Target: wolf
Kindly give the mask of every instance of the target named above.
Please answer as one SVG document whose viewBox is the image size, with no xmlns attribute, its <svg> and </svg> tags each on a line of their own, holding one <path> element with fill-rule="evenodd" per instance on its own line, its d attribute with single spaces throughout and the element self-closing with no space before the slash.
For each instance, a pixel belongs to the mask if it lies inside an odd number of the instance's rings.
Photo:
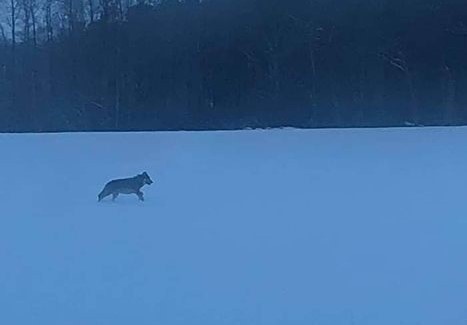
<svg viewBox="0 0 467 325">
<path fill-rule="evenodd" d="M 99 202 L 107 196 L 112 195 L 112 199 L 113 201 L 117 198 L 119 194 L 136 194 L 140 201 L 144 201 L 144 197 L 143 193 L 140 189 L 145 185 L 151 185 L 153 182 L 146 171 L 142 173 L 130 178 L 112 180 L 105 185 L 103 189 L 98 195 L 98 200 Z"/>
</svg>

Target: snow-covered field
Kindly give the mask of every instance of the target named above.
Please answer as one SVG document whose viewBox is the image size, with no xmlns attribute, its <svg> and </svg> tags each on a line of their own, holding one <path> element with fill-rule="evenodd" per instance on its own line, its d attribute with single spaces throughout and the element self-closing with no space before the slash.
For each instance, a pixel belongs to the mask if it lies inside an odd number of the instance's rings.
<svg viewBox="0 0 467 325">
<path fill-rule="evenodd" d="M 192 325 L 293 325 L 454 325 L 467 324 L 467 128 L 428 128 L 422 129 L 328 130 L 275 130 L 271 131 L 87 134 L 0 135 L 0 198 L 0 324 L 90 325 Z M 97 203 L 97 195 L 104 183 L 113 178 L 131 176 L 146 170 L 156 183 L 144 188 L 146 203 L 139 202 L 136 196 L 121 196 L 114 202 Z"/>
</svg>

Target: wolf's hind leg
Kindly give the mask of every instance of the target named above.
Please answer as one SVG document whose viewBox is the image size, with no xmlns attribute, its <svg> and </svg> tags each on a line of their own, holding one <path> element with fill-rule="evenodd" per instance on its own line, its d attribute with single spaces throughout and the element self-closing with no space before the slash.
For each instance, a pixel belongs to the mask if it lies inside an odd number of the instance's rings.
<svg viewBox="0 0 467 325">
<path fill-rule="evenodd" d="M 112 201 L 116 201 L 114 200 L 118 197 L 119 193 L 112 193 Z"/>
<path fill-rule="evenodd" d="M 107 195 L 103 192 L 101 192 L 100 194 L 99 192 L 98 199 L 99 202 L 103 200 Z"/>
<path fill-rule="evenodd" d="M 107 191 L 105 187 L 99 194 L 98 196 L 98 200 L 99 202 L 103 200 L 103 199 L 111 194 L 111 193 L 108 192 L 108 189 Z"/>
</svg>

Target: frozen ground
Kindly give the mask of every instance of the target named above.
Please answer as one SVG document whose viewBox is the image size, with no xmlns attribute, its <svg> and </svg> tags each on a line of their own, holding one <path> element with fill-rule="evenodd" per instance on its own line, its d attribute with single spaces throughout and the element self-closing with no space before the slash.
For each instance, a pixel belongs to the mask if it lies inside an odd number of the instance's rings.
<svg viewBox="0 0 467 325">
<path fill-rule="evenodd" d="M 0 324 L 11 325 L 118 325 L 122 324 L 153 325 L 290 325 L 467 325 L 467 128 L 422 129 L 328 130 L 300 131 L 296 130 L 189 133 L 0 135 L 0 198 Z M 108 179 L 133 175 L 146 169 L 156 183 L 144 189 L 147 201 L 141 204 L 135 196 L 119 197 L 118 201 L 98 204 L 96 195 Z"/>
</svg>

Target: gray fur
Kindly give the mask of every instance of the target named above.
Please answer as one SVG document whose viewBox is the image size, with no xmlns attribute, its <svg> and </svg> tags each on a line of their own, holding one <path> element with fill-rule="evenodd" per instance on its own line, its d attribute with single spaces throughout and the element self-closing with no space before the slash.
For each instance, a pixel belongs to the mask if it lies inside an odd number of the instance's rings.
<svg viewBox="0 0 467 325">
<path fill-rule="evenodd" d="M 143 173 L 131 178 L 119 179 L 113 180 L 107 183 L 104 188 L 98 196 L 98 200 L 99 202 L 107 196 L 112 195 L 112 200 L 115 200 L 119 194 L 135 194 L 138 196 L 139 200 L 144 201 L 144 197 L 143 193 L 140 189 L 145 185 L 149 185 L 153 183 L 153 182 L 147 173 L 143 171 Z"/>
</svg>

